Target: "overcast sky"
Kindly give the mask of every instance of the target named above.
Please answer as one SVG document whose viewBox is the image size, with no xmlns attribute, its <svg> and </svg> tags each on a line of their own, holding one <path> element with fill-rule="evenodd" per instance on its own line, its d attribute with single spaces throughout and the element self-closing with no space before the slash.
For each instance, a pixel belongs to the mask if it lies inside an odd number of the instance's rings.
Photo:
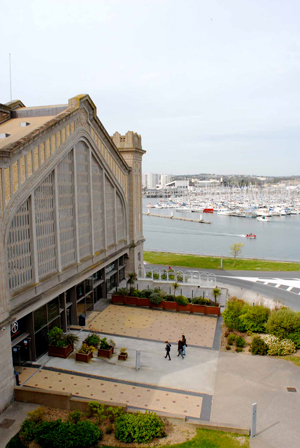
<svg viewBox="0 0 300 448">
<path fill-rule="evenodd" d="M 15 0 L 2 2 L 0 13 L 0 25 L 2 40 L 0 51 L 0 102 L 5 103 L 10 100 L 9 73 L 9 53 L 12 53 L 12 77 L 13 99 L 20 99 L 28 106 L 68 103 L 68 99 L 78 94 L 88 93 L 96 104 L 99 118 L 111 135 L 117 130 L 122 133 L 132 130 L 142 134 L 143 148 L 148 151 L 144 158 L 143 172 L 183 174 L 202 173 L 230 174 L 291 175 L 300 174 L 299 125 L 300 100 L 300 0 L 38 0 Z"/>
</svg>

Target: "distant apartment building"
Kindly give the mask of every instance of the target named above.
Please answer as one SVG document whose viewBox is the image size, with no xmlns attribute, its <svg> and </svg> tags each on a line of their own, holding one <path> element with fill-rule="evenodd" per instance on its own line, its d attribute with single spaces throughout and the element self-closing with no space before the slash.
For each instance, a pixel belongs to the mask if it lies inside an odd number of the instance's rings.
<svg viewBox="0 0 300 448">
<path fill-rule="evenodd" d="M 142 187 L 144 188 L 151 189 L 155 189 L 158 184 L 159 186 L 160 180 L 160 174 L 148 173 L 142 175 Z"/>
<path fill-rule="evenodd" d="M 160 179 L 160 184 L 162 188 L 163 186 L 163 189 L 166 185 L 167 184 L 171 182 L 171 179 L 173 177 L 169 174 L 161 174 Z"/>
</svg>

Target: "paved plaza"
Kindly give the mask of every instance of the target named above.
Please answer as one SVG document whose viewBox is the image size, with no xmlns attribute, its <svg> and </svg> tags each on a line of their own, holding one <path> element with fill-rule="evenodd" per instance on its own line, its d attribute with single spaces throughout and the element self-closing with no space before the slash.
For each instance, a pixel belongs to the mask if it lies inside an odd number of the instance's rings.
<svg viewBox="0 0 300 448">
<path fill-rule="evenodd" d="M 158 341 L 170 341 L 176 343 L 183 333 L 187 336 L 189 345 L 212 348 L 215 334 L 217 319 L 213 317 L 201 316 L 183 313 L 173 312 L 164 312 L 160 310 L 144 309 L 126 306 L 110 305 L 102 313 L 93 312 L 88 322 L 87 329 L 93 331 L 113 335 L 121 335 L 129 337 L 141 338 Z"/>
<path fill-rule="evenodd" d="M 65 391 L 81 397 L 121 403 L 135 409 L 145 409 L 206 420 L 210 419 L 213 393 L 219 352 L 214 347 L 219 344 L 220 331 L 217 318 L 184 314 L 114 305 L 110 305 L 101 311 L 94 311 L 90 316 L 84 329 L 78 332 L 79 346 L 90 332 L 97 332 L 101 337 L 113 338 L 116 344 L 115 353 L 111 359 L 97 358 L 97 352 L 88 364 L 75 361 L 75 351 L 66 359 L 44 356 L 40 366 L 24 368 L 19 378 L 23 385 L 55 391 Z M 187 356 L 183 359 L 177 356 L 177 342 L 184 333 L 188 339 Z M 171 355 L 171 362 L 165 359 L 165 339 L 172 342 Z M 129 356 L 126 361 L 119 361 L 117 355 L 121 347 L 126 347 Z M 136 350 L 141 352 L 141 363 L 140 370 L 136 370 Z"/>
</svg>

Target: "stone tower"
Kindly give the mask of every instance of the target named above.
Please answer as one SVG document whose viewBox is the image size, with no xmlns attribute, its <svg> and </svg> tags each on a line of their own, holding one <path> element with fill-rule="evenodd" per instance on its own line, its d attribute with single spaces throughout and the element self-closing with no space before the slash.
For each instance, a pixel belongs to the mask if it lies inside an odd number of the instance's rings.
<svg viewBox="0 0 300 448">
<path fill-rule="evenodd" d="M 131 245 L 130 252 L 129 262 L 127 266 L 127 272 L 136 272 L 139 276 L 142 274 L 143 264 L 143 244 L 144 240 L 143 231 L 142 208 L 142 156 L 147 152 L 142 149 L 141 135 L 137 134 L 129 130 L 124 136 L 117 132 L 114 133 L 112 140 L 131 169 L 128 182 L 129 222 L 129 237 Z"/>
</svg>

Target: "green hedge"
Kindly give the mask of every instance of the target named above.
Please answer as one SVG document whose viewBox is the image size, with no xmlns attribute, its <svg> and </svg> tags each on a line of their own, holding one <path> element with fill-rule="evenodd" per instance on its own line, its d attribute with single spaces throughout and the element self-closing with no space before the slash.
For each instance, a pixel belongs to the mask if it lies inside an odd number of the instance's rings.
<svg viewBox="0 0 300 448">
<path fill-rule="evenodd" d="M 160 418 L 154 413 L 150 412 L 146 412 L 145 414 L 139 413 L 135 413 L 131 414 L 127 413 L 116 419 L 115 424 L 115 437 L 119 440 L 126 443 L 130 443 L 134 442 L 139 443 L 144 443 L 156 438 L 164 437 L 165 435 L 164 424 Z"/>
</svg>

